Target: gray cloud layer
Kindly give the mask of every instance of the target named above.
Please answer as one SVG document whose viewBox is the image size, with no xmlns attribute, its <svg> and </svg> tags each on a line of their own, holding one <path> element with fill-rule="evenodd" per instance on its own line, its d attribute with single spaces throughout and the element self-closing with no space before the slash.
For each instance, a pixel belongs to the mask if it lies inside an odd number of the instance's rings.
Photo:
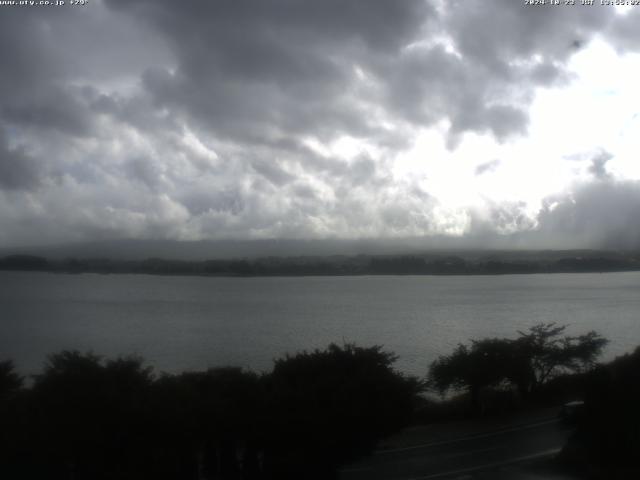
<svg viewBox="0 0 640 480">
<path fill-rule="evenodd" d="M 523 9 L 519 2 L 495 0 L 489 9 L 485 2 L 356 0 L 302 1 L 292 0 L 234 1 L 105 0 L 83 9 L 14 9 L 0 16 L 0 239 L 2 245 L 121 237 L 142 238 L 359 238 L 440 235 L 453 230 L 458 219 L 439 213 L 439 202 L 415 182 L 394 180 L 391 171 L 394 155 L 409 146 L 417 129 L 438 124 L 448 125 L 447 142 L 452 150 L 467 132 L 489 134 L 501 142 L 527 132 L 528 110 L 536 87 L 569 82 L 565 64 L 574 53 L 596 35 L 603 35 L 620 49 L 640 48 L 640 38 L 631 27 L 640 17 L 636 11 L 622 18 L 609 9 Z M 570 212 L 594 198 L 611 199 L 601 205 L 633 218 L 635 184 L 615 183 L 606 170 L 607 157 L 595 158 L 590 169 L 599 182 L 578 188 L 574 201 L 541 211 L 538 221 L 526 218 L 521 204 L 489 206 L 490 214 L 479 222 L 470 210 L 470 236 L 532 230 L 603 241 L 605 233 L 584 237 L 588 217 L 607 231 L 616 231 L 612 216 Z M 346 156 L 327 147 L 344 137 L 357 139 L 370 147 Z M 500 167 L 498 161 L 485 162 L 475 169 L 478 176 Z"/>
</svg>

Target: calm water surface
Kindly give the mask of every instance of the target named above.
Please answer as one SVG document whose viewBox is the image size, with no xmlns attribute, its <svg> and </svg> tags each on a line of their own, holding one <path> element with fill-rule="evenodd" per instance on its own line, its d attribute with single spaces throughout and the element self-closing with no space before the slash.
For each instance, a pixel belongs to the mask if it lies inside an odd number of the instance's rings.
<svg viewBox="0 0 640 480">
<path fill-rule="evenodd" d="M 47 354 L 64 349 L 90 350 L 108 356 L 138 353 L 161 371 L 177 371 L 223 365 L 237 365 L 259 370 L 270 370 L 273 358 L 304 349 L 322 348 L 333 342 L 353 342 L 363 346 L 381 344 L 399 355 L 398 369 L 422 376 L 435 356 L 448 352 L 459 342 L 487 336 L 510 337 L 538 322 L 554 321 L 570 325 L 571 334 L 595 329 L 611 340 L 605 358 L 629 351 L 640 343 L 640 272 L 599 274 L 510 275 L 502 276 L 395 276 L 243 278 L 173 277 L 138 275 L 76 275 L 0 272 L 0 359 L 12 358 L 23 373 L 38 373 Z"/>
</svg>

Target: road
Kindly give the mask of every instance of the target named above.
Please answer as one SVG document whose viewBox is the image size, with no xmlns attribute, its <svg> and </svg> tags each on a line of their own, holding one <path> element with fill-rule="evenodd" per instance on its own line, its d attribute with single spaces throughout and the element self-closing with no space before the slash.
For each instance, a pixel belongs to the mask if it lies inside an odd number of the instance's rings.
<svg viewBox="0 0 640 480">
<path fill-rule="evenodd" d="M 555 455 L 565 443 L 571 431 L 554 417 L 550 417 L 511 427 L 476 432 L 456 438 L 428 442 L 416 445 L 379 451 L 367 459 L 343 469 L 340 476 L 341 480 L 421 480 L 458 478 L 462 479 L 489 478 L 563 478 L 565 477 L 540 477 L 515 474 L 508 476 L 495 474 L 487 477 L 488 472 L 498 472 L 507 469 L 513 470 L 515 466 Z"/>
</svg>

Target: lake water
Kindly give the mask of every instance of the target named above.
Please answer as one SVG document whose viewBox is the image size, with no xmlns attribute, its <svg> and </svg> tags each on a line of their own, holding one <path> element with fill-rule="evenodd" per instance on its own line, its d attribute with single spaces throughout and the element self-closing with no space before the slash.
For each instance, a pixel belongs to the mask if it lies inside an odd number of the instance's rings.
<svg viewBox="0 0 640 480">
<path fill-rule="evenodd" d="M 354 342 L 362 346 L 381 344 L 399 355 L 398 370 L 424 376 L 430 363 L 437 355 L 450 352 L 457 343 L 488 336 L 510 337 L 536 323 L 553 321 L 569 325 L 568 333 L 576 334 L 595 329 L 611 341 L 606 351 L 605 360 L 629 351 L 640 344 L 640 272 L 591 274 L 516 275 L 494 276 L 397 276 L 230 278 L 129 275 L 76 275 L 0 272 L 0 359 L 12 358 L 22 373 L 38 373 L 47 354 L 65 349 L 91 350 L 105 356 L 138 353 L 160 371 L 178 371 L 225 365 L 235 365 L 269 371 L 274 358 L 304 349 L 323 348 L 330 343 Z"/>
</svg>

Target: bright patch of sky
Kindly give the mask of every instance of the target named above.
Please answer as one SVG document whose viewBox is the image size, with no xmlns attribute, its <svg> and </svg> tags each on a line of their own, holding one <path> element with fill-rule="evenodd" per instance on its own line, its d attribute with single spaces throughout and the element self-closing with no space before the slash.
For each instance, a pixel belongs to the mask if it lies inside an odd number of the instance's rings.
<svg viewBox="0 0 640 480">
<path fill-rule="evenodd" d="M 458 148 L 447 150 L 445 136 L 447 124 L 441 124 L 420 132 L 410 151 L 401 154 L 396 158 L 393 171 L 397 179 L 415 179 L 449 209 L 481 205 L 485 202 L 523 201 L 532 215 L 537 212 L 544 197 L 563 192 L 573 183 L 587 176 L 591 159 L 602 151 L 610 152 L 612 159 L 606 166 L 611 174 L 621 179 L 640 179 L 640 163 L 637 156 L 640 151 L 640 54 L 619 54 L 607 43 L 597 39 L 573 56 L 568 66 L 572 81 L 559 87 L 538 89 L 529 111 L 530 121 L 527 135 L 500 143 L 491 136 L 467 133 Z M 492 168 L 477 174 L 478 166 L 493 162 Z"/>
</svg>

